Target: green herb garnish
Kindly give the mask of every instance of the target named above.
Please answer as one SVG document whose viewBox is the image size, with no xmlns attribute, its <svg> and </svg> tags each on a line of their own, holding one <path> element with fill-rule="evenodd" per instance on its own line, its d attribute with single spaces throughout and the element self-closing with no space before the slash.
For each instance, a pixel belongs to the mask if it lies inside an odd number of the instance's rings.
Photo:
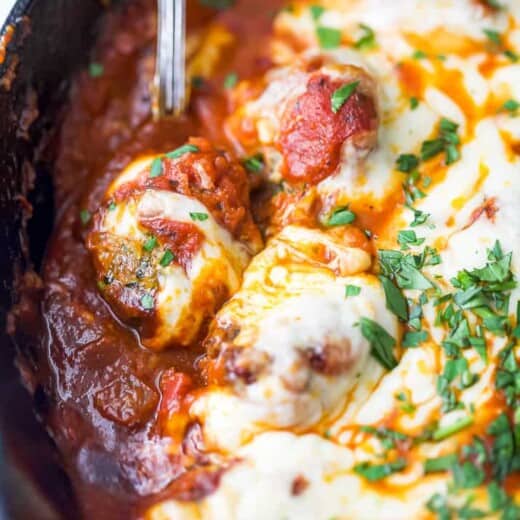
<svg viewBox="0 0 520 520">
<path fill-rule="evenodd" d="M 162 158 L 158 157 L 156 158 L 155 158 L 151 164 L 149 177 L 151 178 L 155 178 L 161 176 L 163 172 L 163 165 Z"/>
<path fill-rule="evenodd" d="M 175 256 L 173 252 L 171 250 L 167 249 L 164 253 L 159 262 L 162 267 L 167 267 L 174 259 L 175 261 Z"/>
<path fill-rule="evenodd" d="M 95 78 L 103 76 L 104 72 L 104 67 L 101 63 L 93 62 L 89 64 L 89 75 L 93 78 Z"/>
<path fill-rule="evenodd" d="M 227 74 L 225 78 L 224 79 L 223 85 L 225 89 L 230 89 L 232 88 L 237 84 L 238 80 L 238 75 L 234 72 L 230 72 L 232 73 Z"/>
<path fill-rule="evenodd" d="M 360 50 L 365 50 L 372 49 L 376 47 L 376 43 L 375 34 L 372 28 L 364 24 L 359 24 L 360 28 L 363 32 L 362 36 L 354 42 L 354 47 Z"/>
<path fill-rule="evenodd" d="M 359 81 L 355 81 L 342 86 L 334 91 L 331 98 L 331 106 L 332 112 L 337 113 L 341 108 L 354 93 L 360 82 Z"/>
<path fill-rule="evenodd" d="M 194 221 L 206 221 L 209 217 L 210 216 L 206 213 L 198 212 L 190 212 L 189 214 L 191 219 Z"/>
<path fill-rule="evenodd" d="M 141 297 L 140 302 L 141 305 L 144 310 L 151 310 L 153 309 L 155 304 L 154 299 L 152 295 L 148 293 L 146 293 Z"/>
<path fill-rule="evenodd" d="M 83 225 L 86 225 L 91 219 L 91 214 L 88 210 L 84 209 L 80 211 L 80 220 Z"/>
<path fill-rule="evenodd" d="M 335 49 L 340 45 L 341 41 L 341 31 L 337 29 L 328 27 L 320 27 L 322 26 L 316 28 L 316 33 L 319 45 L 322 49 Z"/>
<path fill-rule="evenodd" d="M 345 290 L 345 297 L 350 297 L 359 295 L 361 291 L 361 287 L 354 285 L 346 285 Z"/>
<path fill-rule="evenodd" d="M 393 352 L 396 342 L 394 338 L 380 325 L 376 322 L 368 318 L 362 317 L 359 322 L 362 334 L 366 340 L 371 344 L 371 354 L 386 368 L 390 370 L 397 366 L 397 361 Z"/>
<path fill-rule="evenodd" d="M 186 144 L 166 154 L 166 157 L 170 159 L 176 159 L 187 153 L 194 153 L 199 152 L 199 148 L 197 146 L 189 144 Z"/>
<path fill-rule="evenodd" d="M 401 458 L 395 461 L 382 464 L 374 464 L 367 462 L 365 462 L 355 465 L 353 469 L 358 474 L 370 481 L 375 481 L 380 480 L 396 472 L 403 470 L 406 466 L 406 461 Z"/>
<path fill-rule="evenodd" d="M 345 225 L 350 224 L 355 221 L 356 216 L 353 212 L 348 209 L 348 206 L 335 209 L 329 217 L 323 224 L 327 227 L 332 227 L 341 226 Z"/>
</svg>

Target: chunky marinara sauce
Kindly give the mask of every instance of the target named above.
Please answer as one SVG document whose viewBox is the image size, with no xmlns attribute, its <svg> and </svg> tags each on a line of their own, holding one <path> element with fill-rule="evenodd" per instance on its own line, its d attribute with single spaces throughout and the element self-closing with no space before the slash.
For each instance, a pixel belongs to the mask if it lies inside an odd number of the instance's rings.
<svg viewBox="0 0 520 520">
<path fill-rule="evenodd" d="M 188 499 L 204 496 L 216 487 L 220 475 L 197 457 L 197 428 L 192 428 L 184 440 L 186 457 L 169 456 L 162 443 L 161 418 L 165 411 L 181 409 L 187 392 L 205 384 L 197 364 L 203 350 L 197 343 L 190 348 L 153 352 L 141 347 L 135 332 L 117 319 L 99 293 L 91 258 L 85 246 L 89 217 L 97 208 L 110 181 L 133 159 L 141 154 L 162 153 L 182 145 L 191 136 L 205 137 L 217 146 L 227 144 L 221 127 L 230 109 L 222 84 L 227 74 L 234 71 L 240 78 L 262 73 L 270 64 L 266 55 L 268 47 L 262 43 L 271 27 L 272 17 L 281 4 L 281 0 L 237 1 L 233 7 L 220 11 L 203 5 L 211 2 L 189 1 L 189 31 L 196 31 L 215 18 L 236 36 L 216 76 L 196 84 L 188 112 L 176 121 L 153 122 L 151 117 L 149 87 L 153 71 L 156 25 L 155 0 L 134 0 L 108 14 L 93 53 L 91 66 L 77 74 L 55 144 L 56 161 L 54 175 L 57 226 L 50 240 L 42 274 L 43 284 L 34 280 L 30 286 L 40 293 L 42 322 L 37 329 L 32 363 L 23 370 L 27 385 L 38 395 L 38 408 L 58 446 L 68 472 L 72 477 L 82 514 L 88 518 L 128 518 L 134 516 L 158 493 Z M 227 227 L 240 236 L 239 217 L 224 208 L 222 216 Z M 170 231 L 160 221 L 145 223 L 157 233 Z M 18 314 L 20 319 L 29 319 L 28 310 L 21 305 Z M 218 213 L 217 199 L 206 202 Z"/>
</svg>

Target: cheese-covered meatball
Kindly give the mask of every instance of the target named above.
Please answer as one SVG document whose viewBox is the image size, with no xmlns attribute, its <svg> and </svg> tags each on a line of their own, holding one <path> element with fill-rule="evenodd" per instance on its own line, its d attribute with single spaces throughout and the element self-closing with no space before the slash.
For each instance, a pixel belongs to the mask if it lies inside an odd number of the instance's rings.
<svg viewBox="0 0 520 520">
<path fill-rule="evenodd" d="M 214 148 L 205 139 L 192 139 L 188 144 L 163 156 L 142 158 L 128 166 L 109 188 L 105 201 L 97 213 L 86 243 L 94 260 L 100 290 L 116 314 L 124 321 L 138 328 L 143 346 L 155 349 L 174 345 L 186 346 L 198 338 L 205 323 L 239 287 L 242 272 L 251 257 L 261 246 L 261 239 L 249 212 L 249 195 L 246 175 L 242 167 Z"/>
<path fill-rule="evenodd" d="M 267 161 L 271 176 L 275 180 L 282 178 L 290 182 L 316 184 L 336 171 L 341 161 L 356 160 L 358 155 L 364 155 L 376 145 L 378 120 L 375 82 L 362 67 L 341 63 L 331 56 L 303 56 L 295 65 L 270 70 L 264 79 L 263 88 L 255 99 L 242 104 L 228 121 L 229 134 L 248 152 L 262 151 Z M 235 97 L 239 98 L 252 89 L 250 84 L 238 85 Z"/>
<path fill-rule="evenodd" d="M 287 428 L 301 430 L 315 425 L 340 410 L 367 363 L 371 347 L 362 333 L 359 323 L 362 318 L 376 321 L 395 337 L 397 326 L 396 319 L 385 307 L 385 299 L 376 276 L 363 273 L 371 266 L 371 257 L 364 249 L 350 246 L 350 237 L 289 225 L 252 262 L 245 274 L 241 289 L 218 313 L 205 342 L 208 354 L 207 370 L 210 390 L 201 395 L 191 407 L 191 413 L 203 426 L 205 442 L 209 449 L 232 450 L 262 430 Z M 359 295 L 348 296 L 345 289 L 350 285 L 360 288 Z"/>
</svg>

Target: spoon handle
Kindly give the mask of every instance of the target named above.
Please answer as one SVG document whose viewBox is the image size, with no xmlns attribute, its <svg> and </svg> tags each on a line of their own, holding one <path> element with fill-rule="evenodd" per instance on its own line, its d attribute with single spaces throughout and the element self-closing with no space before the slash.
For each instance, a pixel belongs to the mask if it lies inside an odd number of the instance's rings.
<svg viewBox="0 0 520 520">
<path fill-rule="evenodd" d="M 185 108 L 187 101 L 185 50 L 186 42 L 186 0 L 158 0 L 157 55 L 154 82 L 154 98 L 152 106 L 154 118 L 160 118 L 179 115 Z"/>
</svg>

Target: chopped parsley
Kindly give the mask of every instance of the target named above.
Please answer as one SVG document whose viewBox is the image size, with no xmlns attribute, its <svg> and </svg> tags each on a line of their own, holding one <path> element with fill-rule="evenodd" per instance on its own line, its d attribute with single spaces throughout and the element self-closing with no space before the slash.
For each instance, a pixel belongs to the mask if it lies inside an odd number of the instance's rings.
<svg viewBox="0 0 520 520">
<path fill-rule="evenodd" d="M 402 433 L 391 429 L 386 427 L 375 427 L 366 425 L 360 428 L 362 432 L 368 433 L 373 435 L 380 440 L 383 447 L 387 450 L 396 448 L 397 443 L 406 441 L 409 439 L 408 435 Z"/>
<path fill-rule="evenodd" d="M 405 254 L 399 251 L 389 250 L 379 250 L 378 254 L 379 258 L 379 263 L 382 274 L 394 280 L 397 286 L 402 289 L 413 289 L 424 290 L 432 288 L 433 284 L 420 271 L 425 265 L 435 265 L 440 262 L 440 258 L 434 249 L 427 247 L 422 253 L 414 255 L 410 254 Z"/>
<path fill-rule="evenodd" d="M 425 240 L 424 238 L 418 238 L 414 230 L 400 230 L 398 234 L 397 240 L 400 245 L 402 250 L 407 250 L 411 247 L 408 246 L 419 246 L 423 244 Z"/>
<path fill-rule="evenodd" d="M 328 218 L 324 222 L 325 227 L 332 227 L 341 226 L 353 223 L 356 218 L 356 214 L 349 210 L 347 206 L 336 208 Z"/>
<path fill-rule="evenodd" d="M 484 29 L 483 31 L 486 36 L 491 44 L 495 52 L 500 52 L 513 63 L 517 62 L 519 58 L 518 54 L 512 50 L 504 48 L 502 36 L 499 32 L 493 29 Z"/>
<path fill-rule="evenodd" d="M 195 89 L 200 89 L 204 86 L 205 82 L 205 81 L 204 77 L 200 76 L 196 75 L 198 76 L 193 76 L 191 80 L 191 86 Z"/>
<path fill-rule="evenodd" d="M 223 85 L 225 89 L 230 89 L 232 88 L 237 84 L 238 80 L 238 75 L 234 72 L 230 72 L 232 73 L 227 74 L 225 78 L 224 79 Z"/>
<path fill-rule="evenodd" d="M 312 18 L 315 22 L 320 18 L 325 11 L 325 8 L 319 5 L 312 5 L 308 7 Z"/>
<path fill-rule="evenodd" d="M 345 297 L 350 297 L 359 295 L 361 291 L 361 287 L 354 285 L 350 285 L 350 284 L 345 286 Z"/>
<path fill-rule="evenodd" d="M 483 31 L 486 36 L 489 40 L 491 42 L 496 45 L 500 46 L 502 43 L 502 39 L 500 33 L 495 30 L 491 29 L 483 29 Z"/>
<path fill-rule="evenodd" d="M 148 293 L 146 293 L 141 297 L 140 302 L 141 305 L 144 310 L 151 310 L 153 309 L 155 304 L 154 299 L 152 295 Z"/>
<path fill-rule="evenodd" d="M 337 113 L 341 108 L 354 93 L 358 86 L 360 82 L 356 81 L 347 84 L 340 87 L 334 91 L 331 97 L 331 108 L 333 113 Z"/>
<path fill-rule="evenodd" d="M 378 481 L 396 472 L 403 470 L 406 466 L 406 461 L 401 458 L 394 461 L 381 464 L 374 464 L 367 462 L 365 462 L 355 465 L 353 469 L 358 474 L 370 481 Z"/>
<path fill-rule="evenodd" d="M 325 27 L 320 26 L 316 28 L 316 35 L 318 40 L 319 46 L 323 49 L 335 49 L 340 45 L 341 41 L 341 31 L 335 28 Z"/>
<path fill-rule="evenodd" d="M 191 219 L 194 221 L 206 221 L 209 217 L 210 216 L 206 213 L 198 212 L 190 212 L 189 214 Z"/>
<path fill-rule="evenodd" d="M 414 219 L 411 223 L 410 226 L 412 227 L 416 227 L 420 225 L 425 224 L 430 216 L 430 214 L 421 211 L 414 208 L 410 207 L 414 214 Z M 429 226 L 432 227 L 434 226 Z"/>
<path fill-rule="evenodd" d="M 453 479 L 455 487 L 459 489 L 469 489 L 474 488 L 480 485 L 484 482 L 485 478 L 484 470 L 469 460 L 454 465 L 452 469 Z"/>
<path fill-rule="evenodd" d="M 422 59 L 427 58 L 427 54 L 424 51 L 420 50 L 416 50 L 412 55 L 413 59 L 419 60 Z"/>
<path fill-rule="evenodd" d="M 156 157 L 151 164 L 149 177 L 151 178 L 155 178 L 161 176 L 163 173 L 163 162 L 161 157 Z"/>
<path fill-rule="evenodd" d="M 380 275 L 379 278 L 382 284 L 385 295 L 386 303 L 386 307 L 398 317 L 405 321 L 408 319 L 408 307 L 407 302 L 400 289 L 398 289 L 391 279 L 384 275 Z"/>
<path fill-rule="evenodd" d="M 400 154 L 396 161 L 398 171 L 405 173 L 409 173 L 417 168 L 419 164 L 419 159 L 416 155 L 412 154 Z"/>
<path fill-rule="evenodd" d="M 88 69 L 90 77 L 95 78 L 97 78 L 103 76 L 104 72 L 104 67 L 101 63 L 93 62 L 89 64 L 89 68 Z"/>
<path fill-rule="evenodd" d="M 447 455 L 441 456 L 434 458 L 426 459 L 424 466 L 425 473 L 430 473 L 447 471 L 451 469 L 453 465 L 457 462 L 457 456 L 454 454 L 449 454 Z"/>
<path fill-rule="evenodd" d="M 411 110 L 415 110 L 419 105 L 419 101 L 418 98 L 414 97 L 411 97 L 410 100 L 410 108 Z"/>
<path fill-rule="evenodd" d="M 80 215 L 79 213 L 81 223 L 84 225 L 88 224 L 91 219 L 91 213 L 86 209 L 84 209 L 80 211 Z"/>
<path fill-rule="evenodd" d="M 243 165 L 248 172 L 254 173 L 258 173 L 262 171 L 264 167 L 264 159 L 262 154 L 256 154 L 244 159 L 242 162 Z"/>
<path fill-rule="evenodd" d="M 148 252 L 150 252 L 157 246 L 158 242 L 156 237 L 152 235 L 149 235 L 143 245 L 143 249 Z"/>
<path fill-rule="evenodd" d="M 516 63 L 519 59 L 519 55 L 515 52 L 509 49 L 505 49 L 503 53 L 505 57 L 507 57 L 511 62 Z"/>
<path fill-rule="evenodd" d="M 427 140 L 422 143 L 421 150 L 421 159 L 424 161 L 434 157 L 443 152 L 445 153 L 445 164 L 448 165 L 457 161 L 460 157 L 460 153 L 457 147 L 460 143 L 460 139 L 457 133 L 459 125 L 452 121 L 445 118 L 442 118 L 439 125 L 439 137 L 431 140 Z"/>
<path fill-rule="evenodd" d="M 397 361 L 393 352 L 396 342 L 394 338 L 380 325 L 376 322 L 368 318 L 364 317 L 360 319 L 359 323 L 363 337 L 371 344 L 371 354 L 378 360 L 381 365 L 390 370 L 397 366 Z"/>
<path fill-rule="evenodd" d="M 498 10 L 503 8 L 503 5 L 499 2 L 496 0 L 483 0 L 484 2 L 487 6 Z"/>
<path fill-rule="evenodd" d="M 176 159 L 187 153 L 195 153 L 199 151 L 199 149 L 197 146 L 190 144 L 186 144 L 166 154 L 166 157 L 170 159 Z"/>
<path fill-rule="evenodd" d="M 175 256 L 173 252 L 171 250 L 167 249 L 164 253 L 159 262 L 159 263 L 162 267 L 166 267 L 171 264 L 172 261 L 175 260 Z"/>
<path fill-rule="evenodd" d="M 441 427 L 437 428 L 433 433 L 433 440 L 438 441 L 445 439 L 459 432 L 472 425 L 475 419 L 471 416 L 467 416 L 459 419 L 448 425 Z"/>
<path fill-rule="evenodd" d="M 364 24 L 359 24 L 360 29 L 364 33 L 354 43 L 354 48 L 361 50 L 367 50 L 375 48 L 377 44 L 375 38 L 375 34 L 372 28 Z"/>
<path fill-rule="evenodd" d="M 405 392 L 399 392 L 394 396 L 396 400 L 397 400 L 401 403 L 399 407 L 404 413 L 408 414 L 412 414 L 414 413 L 416 409 L 415 405 L 414 405 L 406 394 Z"/>
<path fill-rule="evenodd" d="M 108 204 L 107 209 L 110 211 L 114 211 L 116 209 L 117 205 L 114 201 L 112 201 Z"/>
<path fill-rule="evenodd" d="M 505 101 L 501 108 L 502 110 L 507 111 L 509 112 L 511 116 L 516 116 L 519 108 L 520 108 L 520 103 L 517 101 L 513 99 L 507 99 L 509 100 Z"/>
<path fill-rule="evenodd" d="M 224 10 L 229 8 L 233 6 L 235 4 L 235 0 L 199 0 L 199 3 L 204 6 L 210 7 L 214 9 L 220 10 Z"/>
<path fill-rule="evenodd" d="M 418 347 L 422 343 L 428 339 L 428 333 L 424 329 L 419 331 L 410 331 L 406 332 L 403 338 L 402 342 L 402 346 L 408 348 Z"/>
</svg>

